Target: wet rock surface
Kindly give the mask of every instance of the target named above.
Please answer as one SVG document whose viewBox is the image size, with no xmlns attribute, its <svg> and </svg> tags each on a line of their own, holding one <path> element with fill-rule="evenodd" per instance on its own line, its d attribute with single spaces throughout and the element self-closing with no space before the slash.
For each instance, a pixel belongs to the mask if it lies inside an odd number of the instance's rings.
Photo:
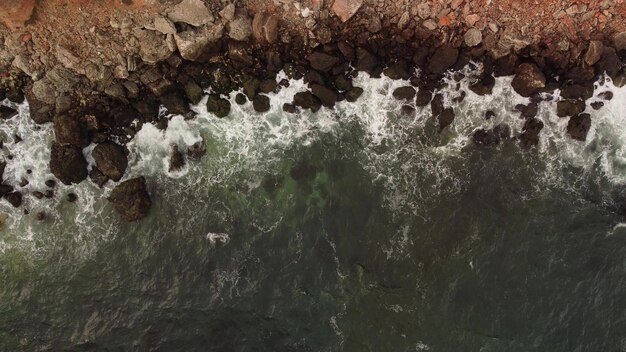
<svg viewBox="0 0 626 352">
<path fill-rule="evenodd" d="M 67 185 L 76 184 L 81 182 L 86 179 L 88 174 L 87 167 L 87 162 L 84 157 L 80 148 L 72 145 L 62 145 L 57 142 L 53 143 L 51 148 L 50 171 L 58 180 Z"/>
<path fill-rule="evenodd" d="M 92 152 L 92 156 L 95 160 L 97 169 L 106 177 L 116 182 L 122 178 L 126 170 L 128 162 L 124 146 L 122 146 L 112 142 L 104 142 L 97 145 Z"/>
<path fill-rule="evenodd" d="M 139 220 L 145 217 L 148 213 L 152 204 L 150 196 L 146 188 L 145 177 L 138 177 L 123 182 L 116 186 L 111 193 L 108 199 L 111 203 L 113 207 L 120 215 L 122 219 L 128 222 L 131 222 Z"/>
</svg>

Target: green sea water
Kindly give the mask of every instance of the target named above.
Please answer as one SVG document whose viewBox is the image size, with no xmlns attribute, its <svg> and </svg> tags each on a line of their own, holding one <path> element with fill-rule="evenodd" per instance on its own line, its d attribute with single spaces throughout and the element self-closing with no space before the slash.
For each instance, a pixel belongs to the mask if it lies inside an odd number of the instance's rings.
<svg viewBox="0 0 626 352">
<path fill-rule="evenodd" d="M 594 126 L 586 143 L 572 141 L 563 133 L 567 121 L 554 116 L 554 103 L 542 103 L 539 116 L 546 125 L 539 148 L 524 152 L 513 139 L 493 148 L 476 148 L 468 138 L 473 129 L 506 122 L 518 134 L 523 123 L 512 107 L 526 100 L 512 93 L 506 78 L 498 80 L 493 97 L 469 96 L 454 106 L 457 117 L 452 127 L 439 134 L 428 107 L 406 114 L 390 92 L 403 82 L 358 78 L 366 93 L 357 103 L 342 103 L 334 110 L 286 115 L 279 108 L 303 83 L 299 82 L 271 98 L 273 109 L 266 115 L 255 114 L 250 106 L 234 106 L 229 117 L 219 120 L 198 106 L 199 118 L 190 122 L 174 116 L 166 133 L 147 125 L 134 139 L 128 176 L 145 175 L 154 204 L 148 217 L 136 223 L 122 223 L 105 199 L 110 187 L 102 191 L 87 182 L 72 188 L 59 185 L 57 200 L 27 199 L 28 216 L 3 204 L 0 210 L 10 216 L 0 235 L 0 351 L 626 351 L 626 230 L 609 196 L 623 183 L 626 133 L 622 133 L 626 92 L 604 84 L 616 93 L 603 111 L 593 112 Z M 47 176 L 45 142 L 52 139 L 50 128 L 31 134 L 24 132 L 24 145 L 5 151 L 25 156 L 6 171 L 16 179 L 27 164 L 35 169 L 29 187 L 42 187 Z M 187 146 L 203 139 L 208 153 L 178 173 L 167 172 L 169 145 Z M 3 132 L 28 128 L 25 113 L 3 126 Z M 63 202 L 62 195 L 71 191 L 78 193 L 78 203 Z M 36 221 L 33 214 L 43 209 L 50 214 L 45 222 Z M 464 88 L 445 90 L 448 104 Z M 483 120 L 486 109 L 497 111 L 495 121 Z"/>
</svg>

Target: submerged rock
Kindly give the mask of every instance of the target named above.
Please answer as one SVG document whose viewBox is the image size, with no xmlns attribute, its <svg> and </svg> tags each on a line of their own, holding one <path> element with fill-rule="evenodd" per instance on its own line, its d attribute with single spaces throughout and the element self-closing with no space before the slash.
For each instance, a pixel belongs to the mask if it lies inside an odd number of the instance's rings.
<svg viewBox="0 0 626 352">
<path fill-rule="evenodd" d="M 3 198 L 7 200 L 13 207 L 17 208 L 21 206 L 23 200 L 23 196 L 21 192 L 17 191 L 13 191 L 4 195 Z"/>
<path fill-rule="evenodd" d="M 169 166 L 169 172 L 173 172 L 178 171 L 184 167 L 186 163 L 186 160 L 184 154 L 179 150 L 177 145 L 173 144 L 171 147 Z"/>
<path fill-rule="evenodd" d="M 88 174 L 87 167 L 87 162 L 84 157 L 80 148 L 70 145 L 62 145 L 56 142 L 53 142 L 51 150 L 51 157 L 49 165 L 51 173 L 64 184 L 69 185 L 73 183 L 79 183 L 86 179 Z"/>
<path fill-rule="evenodd" d="M 128 165 L 128 161 L 124 147 L 112 142 L 105 142 L 97 145 L 92 152 L 92 156 L 96 163 L 97 169 L 104 175 L 116 182 L 122 178 Z"/>
<path fill-rule="evenodd" d="M 437 118 L 439 123 L 439 132 L 440 132 L 448 126 L 454 121 L 455 115 L 454 110 L 451 108 L 445 108 L 438 116 Z"/>
<path fill-rule="evenodd" d="M 546 79 L 544 75 L 535 64 L 525 63 L 519 65 L 516 71 L 516 74 L 511 84 L 515 91 L 523 97 L 529 97 L 540 89 L 545 87 Z"/>
<path fill-rule="evenodd" d="M 130 222 L 139 220 L 145 217 L 148 213 L 152 203 L 151 202 L 150 196 L 146 189 L 145 178 L 142 176 L 122 182 L 114 188 L 108 199 L 112 204 L 114 208 L 121 216 L 125 221 Z"/>
<path fill-rule="evenodd" d="M 525 149 L 529 149 L 530 147 L 538 145 L 539 141 L 539 134 L 544 126 L 543 122 L 535 118 L 531 118 L 525 121 L 523 128 L 523 132 L 519 138 L 521 146 Z"/>
</svg>

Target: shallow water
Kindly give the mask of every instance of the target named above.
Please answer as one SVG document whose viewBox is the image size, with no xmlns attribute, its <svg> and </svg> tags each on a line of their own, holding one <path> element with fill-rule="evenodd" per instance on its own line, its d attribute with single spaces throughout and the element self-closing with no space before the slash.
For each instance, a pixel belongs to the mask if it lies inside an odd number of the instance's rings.
<svg viewBox="0 0 626 352">
<path fill-rule="evenodd" d="M 626 228 L 615 211 L 611 193 L 626 181 L 626 89 L 613 87 L 609 80 L 599 83 L 595 93 L 610 90 L 616 95 L 600 112 L 589 108 L 594 123 L 585 143 L 566 137 L 567 120 L 556 117 L 554 103 L 541 103 L 539 117 L 545 124 L 538 150 L 523 152 L 514 140 L 493 148 L 474 148 L 469 137 L 474 129 L 506 122 L 517 135 L 523 125 L 514 105 L 528 102 L 510 89 L 509 78 L 499 78 L 492 96 L 478 97 L 460 83 L 467 96 L 461 104 L 450 103 L 459 92 L 452 78 L 444 91 L 446 104 L 455 107 L 456 121 L 440 135 L 427 107 L 406 115 L 390 93 L 406 82 L 367 78 L 363 73 L 354 82 L 366 90 L 358 103 L 340 103 L 335 109 L 287 116 L 280 107 L 306 85 L 299 80 L 271 97 L 272 109 L 268 114 L 254 114 L 251 105 L 234 106 L 228 118 L 218 119 L 207 113 L 203 103 L 195 108 L 200 117 L 192 121 L 173 116 L 167 132 L 146 124 L 130 146 L 131 160 L 126 178 L 145 174 L 154 204 L 149 216 L 138 223 L 122 224 L 105 199 L 112 185 L 102 191 L 87 181 L 76 187 L 58 186 L 56 200 L 25 199 L 30 216 L 0 202 L 0 211 L 10 216 L 0 236 L 0 351 L 525 351 L 626 351 Z M 46 143 L 54 138 L 49 125 L 33 133 L 24 105 L 20 117 L 5 122 L 0 129 L 6 135 L 4 155 L 15 155 L 5 174 L 12 184 L 27 176 L 28 190 L 45 189 L 48 154 Z M 168 173 L 168 149 L 173 142 L 183 149 L 204 138 L 208 155 L 177 173 Z M 44 223 L 36 221 L 34 214 L 44 209 L 52 215 Z M 75 205 L 62 199 L 70 190 L 80 197 Z M 9 142 L 15 131 L 25 140 L 17 145 Z M 485 110 L 496 111 L 496 119 L 484 120 Z"/>
</svg>

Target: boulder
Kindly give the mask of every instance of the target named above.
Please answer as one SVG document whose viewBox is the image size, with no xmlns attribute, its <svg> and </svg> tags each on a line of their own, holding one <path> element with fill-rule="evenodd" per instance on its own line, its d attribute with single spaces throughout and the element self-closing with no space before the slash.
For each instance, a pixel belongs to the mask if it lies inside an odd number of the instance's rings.
<svg viewBox="0 0 626 352">
<path fill-rule="evenodd" d="M 294 105 L 304 109 L 310 109 L 315 112 L 321 108 L 321 103 L 319 99 L 312 92 L 308 91 L 299 92 L 294 95 L 293 102 Z"/>
<path fill-rule="evenodd" d="M 219 24 L 214 25 L 209 25 L 198 29 L 188 30 L 180 33 L 174 34 L 175 41 L 182 58 L 192 61 L 198 60 L 205 54 L 209 53 L 214 49 L 216 49 L 216 42 L 221 38 L 223 30 L 223 25 Z"/>
<path fill-rule="evenodd" d="M 477 82 L 469 86 L 469 89 L 478 95 L 482 96 L 486 95 L 491 94 L 495 85 L 495 78 L 491 75 L 485 75 Z"/>
<path fill-rule="evenodd" d="M 99 170 L 95 167 L 94 167 L 88 174 L 91 181 L 99 187 L 102 188 L 106 183 L 110 179 Z"/>
<path fill-rule="evenodd" d="M 167 109 L 168 113 L 181 115 L 186 113 L 189 109 L 189 105 L 185 98 L 184 94 L 180 91 L 176 91 L 163 96 L 160 99 L 162 105 Z"/>
<path fill-rule="evenodd" d="M 278 86 L 275 80 L 271 79 L 269 79 L 261 82 L 259 86 L 259 89 L 261 93 L 265 93 L 266 94 L 276 92 Z"/>
<path fill-rule="evenodd" d="M 17 208 L 21 205 L 23 200 L 23 196 L 21 192 L 17 191 L 13 191 L 4 195 L 3 198 L 9 202 L 13 207 Z"/>
<path fill-rule="evenodd" d="M 591 41 L 587 50 L 584 57 L 584 62 L 589 66 L 593 65 L 599 61 L 602 55 L 604 48 L 603 42 L 594 40 Z"/>
<path fill-rule="evenodd" d="M 51 148 L 51 157 L 49 165 L 51 173 L 64 184 L 69 185 L 73 183 L 79 183 L 86 179 L 88 174 L 87 169 L 87 162 L 84 157 L 80 148 L 70 145 L 64 145 L 54 142 Z"/>
<path fill-rule="evenodd" d="M 419 89 L 416 96 L 416 106 L 422 107 L 427 106 L 430 102 L 432 98 L 432 92 L 426 89 Z"/>
<path fill-rule="evenodd" d="M 324 72 L 327 72 L 339 63 L 341 61 L 337 57 L 324 53 L 319 52 L 315 52 L 306 57 L 313 69 Z"/>
<path fill-rule="evenodd" d="M 544 75 L 541 71 L 535 64 L 527 63 L 522 63 L 516 70 L 516 74 L 511 84 L 515 91 L 523 97 L 528 97 L 535 93 L 540 89 L 545 87 L 546 79 Z"/>
<path fill-rule="evenodd" d="M 99 144 L 93 149 L 92 154 L 93 159 L 95 160 L 97 169 L 104 175 L 116 182 L 122 178 L 128 165 L 128 161 L 124 147 L 112 142 L 104 142 Z"/>
<path fill-rule="evenodd" d="M 79 148 L 83 148 L 90 144 L 87 132 L 81 124 L 78 117 L 66 115 L 57 115 L 54 119 L 54 129 L 56 142 L 62 145 L 72 145 Z"/>
<path fill-rule="evenodd" d="M 139 55 L 144 62 L 152 64 L 166 60 L 174 52 L 168 46 L 165 41 L 165 35 L 155 31 L 140 29 L 136 29 L 134 32 L 134 36 L 139 40 Z"/>
<path fill-rule="evenodd" d="M 439 132 L 440 132 L 448 126 L 454 121 L 455 115 L 454 110 L 451 108 L 445 108 L 437 117 L 439 125 Z"/>
<path fill-rule="evenodd" d="M 449 45 L 443 45 L 436 50 L 430 59 L 428 63 L 427 69 L 431 72 L 437 74 L 443 73 L 454 65 L 458 59 L 459 54 L 459 50 Z"/>
<path fill-rule="evenodd" d="M 193 80 L 189 80 L 185 85 L 184 89 L 186 95 L 190 102 L 194 105 L 198 104 L 202 99 L 204 92 L 202 88 L 195 82 Z"/>
<path fill-rule="evenodd" d="M 585 110 L 586 106 L 585 102 L 580 100 L 574 100 L 568 99 L 566 100 L 562 100 L 557 103 L 557 116 L 561 117 L 572 116 L 577 115 L 581 113 Z"/>
<path fill-rule="evenodd" d="M 591 115 L 584 113 L 573 116 L 570 118 L 567 127 L 567 132 L 571 138 L 580 141 L 585 141 L 588 132 L 591 126 Z"/>
<path fill-rule="evenodd" d="M 318 98 L 323 106 L 333 108 L 338 99 L 338 95 L 335 91 L 323 85 L 317 84 L 312 84 L 311 89 L 312 93 Z"/>
<path fill-rule="evenodd" d="M 561 93 L 561 97 L 568 99 L 580 99 L 587 100 L 593 96 L 594 89 L 593 82 L 589 82 L 588 84 L 583 85 L 579 84 L 575 84 L 562 88 Z"/>
<path fill-rule="evenodd" d="M 519 136 L 520 145 L 525 149 L 529 149 L 530 147 L 538 145 L 539 141 L 539 134 L 544 126 L 543 122 L 535 118 L 531 118 L 525 121 L 522 131 L 524 132 Z"/>
<path fill-rule="evenodd" d="M 334 0 L 332 7 L 332 11 L 340 18 L 342 22 L 346 22 L 353 16 L 354 16 L 361 7 L 363 3 L 363 0 Z"/>
<path fill-rule="evenodd" d="M 611 77 L 615 77 L 619 71 L 622 65 L 621 61 L 615 49 L 611 47 L 604 47 L 602 55 L 600 59 L 596 64 L 597 70 L 600 73 L 605 72 Z"/>
<path fill-rule="evenodd" d="M 196 27 L 204 25 L 208 23 L 213 22 L 214 18 L 211 12 L 202 0 L 183 0 L 172 8 L 168 14 L 169 19 L 174 22 L 181 22 L 189 24 Z"/>
<path fill-rule="evenodd" d="M 169 166 L 169 172 L 173 172 L 178 171 L 184 167 L 186 163 L 186 160 L 184 154 L 179 150 L 177 145 L 173 144 L 171 147 Z"/>
<path fill-rule="evenodd" d="M 146 216 L 152 204 L 149 193 L 147 192 L 144 177 L 138 177 L 123 182 L 116 186 L 111 193 L 108 199 L 112 204 L 114 208 L 121 216 L 123 220 L 130 222 L 140 220 Z"/>
<path fill-rule="evenodd" d="M 351 102 L 356 102 L 360 96 L 361 96 L 364 91 L 361 87 L 352 87 L 344 93 L 344 94 L 346 101 Z"/>
<path fill-rule="evenodd" d="M 356 53 L 356 63 L 355 68 L 359 71 L 363 71 L 368 73 L 372 73 L 375 68 L 379 63 L 377 58 L 371 53 L 367 50 L 362 48 L 357 48 Z"/>
<path fill-rule="evenodd" d="M 216 94 L 212 94 L 208 96 L 207 103 L 207 108 L 208 112 L 212 113 L 219 118 L 225 117 L 229 114 L 231 106 L 230 102 Z"/>
<path fill-rule="evenodd" d="M 264 95 L 256 95 L 252 101 L 253 107 L 256 112 L 266 112 L 270 110 L 270 100 L 268 96 Z"/>
<path fill-rule="evenodd" d="M 399 100 L 406 100 L 408 101 L 413 100 L 416 94 L 416 89 L 410 86 L 404 86 L 395 89 L 392 94 L 393 94 L 394 98 L 398 99 Z"/>
</svg>

